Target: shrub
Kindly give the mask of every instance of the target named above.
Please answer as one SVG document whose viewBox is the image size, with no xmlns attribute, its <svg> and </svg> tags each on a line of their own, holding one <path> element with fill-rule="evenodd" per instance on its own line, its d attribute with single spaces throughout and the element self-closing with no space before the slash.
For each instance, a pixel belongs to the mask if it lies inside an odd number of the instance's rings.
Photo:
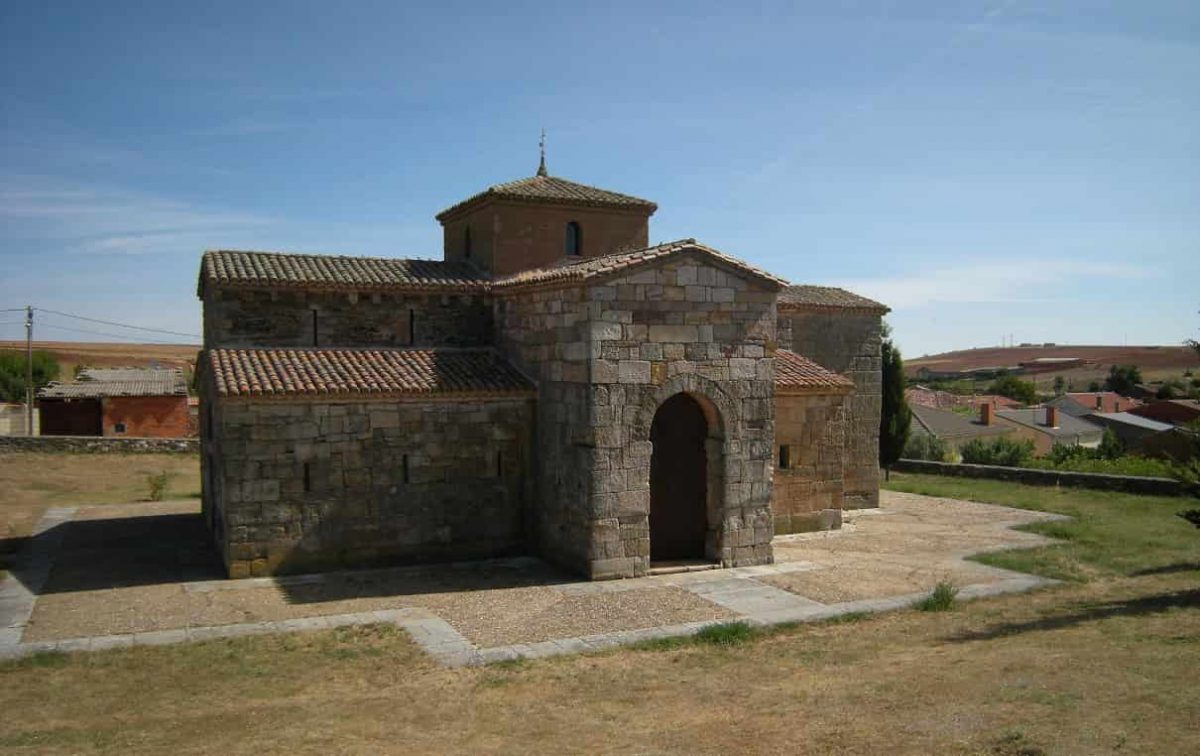
<svg viewBox="0 0 1200 756">
<path fill-rule="evenodd" d="M 914 603 L 914 608 L 920 611 L 937 612 L 950 610 L 955 604 L 959 589 L 949 582 L 945 581 L 939 581 L 930 594 Z"/>
<path fill-rule="evenodd" d="M 1033 457 L 1034 445 L 1032 440 L 1015 440 L 1002 437 L 988 441 L 974 438 L 959 449 L 964 463 L 1018 467 L 1023 466 Z"/>
<path fill-rule="evenodd" d="M 163 470 L 158 473 L 147 476 L 147 483 L 149 491 L 149 499 L 152 501 L 159 501 L 163 500 L 168 488 L 171 476 L 170 472 Z"/>
<path fill-rule="evenodd" d="M 10 402 L 21 403 L 25 401 L 26 362 L 24 352 L 5 351 L 0 353 L 0 402 Z M 36 349 L 32 354 L 32 367 L 34 390 L 38 390 L 59 377 L 60 367 L 51 353 Z"/>
<path fill-rule="evenodd" d="M 909 437 L 902 456 L 906 459 L 937 461 L 945 461 L 948 455 L 947 446 L 943 440 L 936 437 L 924 434 L 914 434 Z"/>
<path fill-rule="evenodd" d="M 996 379 L 988 388 L 989 393 L 1001 395 L 1026 404 L 1034 404 L 1037 400 L 1036 385 L 1032 382 L 1024 381 L 1012 375 L 1005 375 Z"/>
</svg>

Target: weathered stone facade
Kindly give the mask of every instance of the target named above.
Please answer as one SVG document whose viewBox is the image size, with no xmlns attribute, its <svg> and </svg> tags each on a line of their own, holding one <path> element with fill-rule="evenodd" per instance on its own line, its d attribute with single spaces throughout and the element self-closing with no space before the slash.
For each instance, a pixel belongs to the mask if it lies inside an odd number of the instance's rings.
<svg viewBox="0 0 1200 756">
<path fill-rule="evenodd" d="M 875 309 L 781 305 L 779 311 L 780 345 L 805 356 L 825 367 L 851 379 L 856 389 L 846 405 L 843 468 L 843 505 L 845 509 L 872 508 L 879 505 L 879 433 L 882 398 L 881 360 L 880 353 L 883 308 Z"/>
<path fill-rule="evenodd" d="M 203 483 L 219 495 L 205 498 L 205 513 L 223 550 L 232 577 L 313 570 L 331 566 L 487 557 L 523 551 L 531 399 L 510 400 L 321 402 L 232 400 L 215 402 L 202 460 Z"/>
<path fill-rule="evenodd" d="M 230 252 L 206 253 L 198 291 L 204 303 L 206 359 L 201 360 L 204 509 L 232 576 L 270 574 L 348 564 L 461 559 L 525 551 L 597 579 L 646 575 L 670 532 L 680 557 L 734 566 L 770 563 L 774 534 L 838 526 L 842 506 L 870 506 L 878 501 L 879 324 L 883 306 L 805 310 L 777 306 L 786 282 L 690 240 L 645 248 L 652 203 L 540 175 L 489 190 L 444 212 L 446 267 L 431 262 Z M 687 436 L 661 433 L 663 409 L 683 401 L 693 408 Z M 566 223 L 581 223 L 584 254 L 564 258 L 561 234 Z M 786 381 L 776 373 L 780 347 L 816 360 L 788 353 Z M 780 446 L 789 449 L 786 469 L 778 469 Z"/>
</svg>

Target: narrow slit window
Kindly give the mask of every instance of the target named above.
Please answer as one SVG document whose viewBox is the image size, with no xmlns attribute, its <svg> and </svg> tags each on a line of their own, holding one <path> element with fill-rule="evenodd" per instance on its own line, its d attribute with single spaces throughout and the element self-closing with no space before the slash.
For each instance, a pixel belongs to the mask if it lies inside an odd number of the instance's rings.
<svg viewBox="0 0 1200 756">
<path fill-rule="evenodd" d="M 406 454 L 402 456 L 402 482 L 406 484 L 410 482 L 409 456 Z"/>
<path fill-rule="evenodd" d="M 306 461 L 303 465 L 303 488 L 304 492 L 311 492 L 311 479 L 310 464 Z"/>
<path fill-rule="evenodd" d="M 312 309 L 312 331 L 313 345 L 314 347 L 319 346 L 319 336 L 318 313 L 317 309 Z"/>
<path fill-rule="evenodd" d="M 495 478 L 503 478 L 503 450 L 497 450 L 495 457 Z"/>
<path fill-rule="evenodd" d="M 790 469 L 791 465 L 790 452 L 790 447 L 786 445 L 781 445 L 779 448 L 779 469 Z"/>
<path fill-rule="evenodd" d="M 469 226 L 467 226 L 464 231 L 464 256 L 466 259 L 470 259 L 472 254 L 472 243 L 471 230 Z"/>
<path fill-rule="evenodd" d="M 409 308 L 409 326 L 408 341 L 409 345 L 415 345 L 416 321 L 416 313 L 415 309 Z"/>
<path fill-rule="evenodd" d="M 568 256 L 580 256 L 582 253 L 582 237 L 580 225 L 576 221 L 567 222 L 565 233 L 565 254 Z"/>
</svg>

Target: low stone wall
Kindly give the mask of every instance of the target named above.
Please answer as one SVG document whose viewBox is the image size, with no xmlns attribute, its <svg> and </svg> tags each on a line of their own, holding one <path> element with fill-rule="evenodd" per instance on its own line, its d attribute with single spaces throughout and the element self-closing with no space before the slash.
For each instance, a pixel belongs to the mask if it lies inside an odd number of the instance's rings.
<svg viewBox="0 0 1200 756">
<path fill-rule="evenodd" d="M 108 453 L 127 454 L 160 453 L 199 453 L 199 438 L 141 438 L 119 437 L 65 436 L 0 436 L 0 454 L 7 452 L 22 452 Z"/>
<path fill-rule="evenodd" d="M 891 467 L 893 471 L 976 478 L 996 479 L 1035 485 L 1067 486 L 1119 491 L 1142 494 L 1170 496 L 1200 495 L 1200 487 L 1190 486 L 1174 479 L 1020 468 L 971 464 L 959 464 L 912 460 L 900 460 Z"/>
</svg>

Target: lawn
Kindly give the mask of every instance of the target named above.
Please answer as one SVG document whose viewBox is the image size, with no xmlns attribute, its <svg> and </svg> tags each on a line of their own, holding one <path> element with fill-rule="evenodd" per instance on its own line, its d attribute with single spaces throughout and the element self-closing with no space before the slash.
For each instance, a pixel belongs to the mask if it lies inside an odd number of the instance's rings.
<svg viewBox="0 0 1200 756">
<path fill-rule="evenodd" d="M 1187 502 L 896 475 L 890 485 L 956 495 L 1077 514 L 1079 524 L 1055 524 L 1071 537 L 1069 543 L 1003 555 L 1038 570 L 1071 572 L 1072 582 L 1037 592 L 953 605 L 947 612 L 907 611 L 763 631 L 736 625 L 709 632 L 700 638 L 595 654 L 454 670 L 436 667 L 398 630 L 384 626 L 97 653 L 43 656 L 0 665 L 0 711 L 6 713 L 0 748 L 15 753 L 182 753 L 389 752 L 446 753 L 913 753 L 917 754 L 1200 753 L 1200 687 L 1195 684 L 1200 662 L 1200 533 L 1170 513 Z"/>
</svg>

